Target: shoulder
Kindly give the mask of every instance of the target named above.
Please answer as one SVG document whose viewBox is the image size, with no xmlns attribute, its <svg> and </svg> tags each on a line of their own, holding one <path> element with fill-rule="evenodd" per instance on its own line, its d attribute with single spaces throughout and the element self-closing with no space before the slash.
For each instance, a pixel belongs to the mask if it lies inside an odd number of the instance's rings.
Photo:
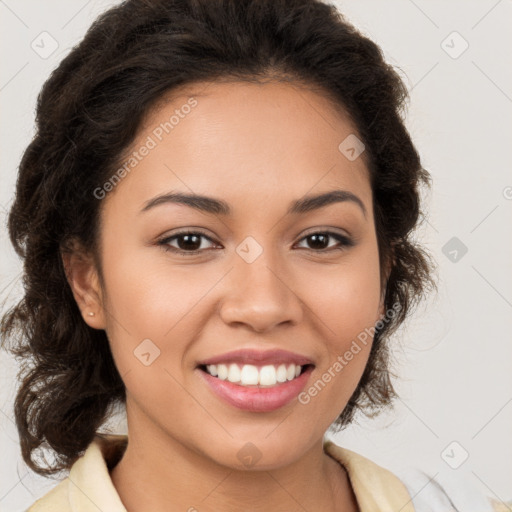
<svg viewBox="0 0 512 512">
<path fill-rule="evenodd" d="M 355 452 L 337 445 L 327 439 L 324 443 L 324 451 L 340 463 L 347 471 L 352 488 L 361 512 L 381 510 L 390 511 L 399 510 L 403 512 L 415 512 L 408 490 L 401 480 L 390 471 L 380 466 L 369 459 Z"/>
<path fill-rule="evenodd" d="M 68 492 L 69 478 L 62 481 L 41 498 L 36 501 L 26 512 L 54 512 L 55 510 L 59 510 L 59 512 L 66 512 L 71 510 L 68 497 Z"/>
<path fill-rule="evenodd" d="M 107 510 L 111 512 L 126 512 L 119 497 L 110 477 L 109 471 L 121 457 L 127 442 L 127 435 L 97 435 L 81 457 L 71 467 L 68 477 L 62 481 L 36 502 L 25 512 L 72 512 L 76 510 L 84 511 L 95 510 Z"/>
<path fill-rule="evenodd" d="M 324 450 L 343 465 L 347 471 L 357 500 L 362 512 L 377 510 L 398 510 L 405 512 L 509 512 L 511 503 L 497 502 L 475 490 L 473 486 L 458 476 L 442 475 L 438 474 L 431 476 L 417 469 L 404 470 L 395 474 L 360 454 L 339 446 L 328 440 L 324 442 Z"/>
</svg>

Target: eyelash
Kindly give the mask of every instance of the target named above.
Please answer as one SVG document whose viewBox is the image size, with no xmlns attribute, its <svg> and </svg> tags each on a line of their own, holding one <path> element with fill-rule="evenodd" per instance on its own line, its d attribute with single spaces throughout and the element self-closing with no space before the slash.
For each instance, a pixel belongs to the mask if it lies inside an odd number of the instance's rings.
<svg viewBox="0 0 512 512">
<path fill-rule="evenodd" d="M 186 230 L 181 232 L 176 233 L 171 236 L 163 238 L 157 241 L 157 245 L 162 247 L 163 250 L 167 252 L 172 252 L 176 254 L 185 256 L 185 257 L 198 255 L 201 251 L 208 250 L 206 249 L 202 249 L 187 251 L 168 245 L 170 241 L 185 235 L 199 235 L 205 238 L 211 242 L 215 243 L 211 238 L 201 231 L 194 231 Z M 341 245 L 337 247 L 324 249 L 305 249 L 315 253 L 329 253 L 333 251 L 340 251 L 354 246 L 355 244 L 353 240 L 341 234 L 330 231 L 318 231 L 307 234 L 298 242 L 300 242 L 314 235 L 326 235 L 337 240 Z"/>
</svg>

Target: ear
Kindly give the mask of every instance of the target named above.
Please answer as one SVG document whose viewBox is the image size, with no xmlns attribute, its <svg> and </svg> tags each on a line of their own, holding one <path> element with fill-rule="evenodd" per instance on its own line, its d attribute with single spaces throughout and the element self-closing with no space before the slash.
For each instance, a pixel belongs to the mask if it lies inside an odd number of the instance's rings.
<svg viewBox="0 0 512 512">
<path fill-rule="evenodd" d="M 103 304 L 103 297 L 97 268 L 93 256 L 82 249 L 81 245 L 76 242 L 72 242 L 69 248 L 61 249 L 61 256 L 67 280 L 71 289 L 76 302 L 82 314 L 84 321 L 91 327 L 97 329 L 105 329 L 106 325 Z"/>
</svg>

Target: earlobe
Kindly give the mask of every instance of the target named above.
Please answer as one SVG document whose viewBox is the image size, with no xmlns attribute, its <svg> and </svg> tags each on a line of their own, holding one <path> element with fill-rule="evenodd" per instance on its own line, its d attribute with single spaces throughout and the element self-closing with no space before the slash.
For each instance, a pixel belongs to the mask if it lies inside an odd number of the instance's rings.
<svg viewBox="0 0 512 512">
<path fill-rule="evenodd" d="M 72 250 L 67 249 L 61 251 L 61 256 L 66 277 L 68 283 L 85 322 L 91 327 L 98 329 L 105 329 L 102 293 L 97 269 L 92 256 L 84 252 L 75 244 Z"/>
</svg>

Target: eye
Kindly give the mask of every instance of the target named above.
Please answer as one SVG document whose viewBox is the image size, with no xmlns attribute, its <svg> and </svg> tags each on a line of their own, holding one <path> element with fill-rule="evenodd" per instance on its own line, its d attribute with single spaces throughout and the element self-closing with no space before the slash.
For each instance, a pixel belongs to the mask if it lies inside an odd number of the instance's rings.
<svg viewBox="0 0 512 512">
<path fill-rule="evenodd" d="M 170 251 L 187 256 L 193 256 L 206 249 L 203 244 L 203 240 L 207 240 L 213 244 L 212 240 L 202 232 L 184 231 L 162 239 L 157 242 L 158 245 L 162 247 L 165 251 Z M 177 247 L 170 244 L 172 243 L 176 243 Z"/>
<path fill-rule="evenodd" d="M 186 256 L 194 256 L 206 250 L 218 247 L 212 239 L 200 231 L 194 231 L 186 230 L 158 240 L 157 245 L 161 246 L 165 251 L 169 251 Z M 329 252 L 337 250 L 341 250 L 355 245 L 354 241 L 347 237 L 338 233 L 327 231 L 313 232 L 302 238 L 300 242 L 306 241 L 311 246 L 304 248 L 317 253 L 322 252 Z M 204 239 L 212 244 L 210 247 L 205 247 L 203 243 Z M 328 241 L 338 242 L 331 245 Z"/>
<path fill-rule="evenodd" d="M 342 250 L 348 247 L 351 247 L 355 245 L 351 239 L 341 234 L 329 231 L 323 231 L 321 232 L 315 232 L 309 234 L 300 241 L 307 241 L 311 247 L 309 249 L 315 252 L 330 252 L 334 250 Z M 329 240 L 337 241 L 337 245 L 330 245 Z"/>
</svg>

